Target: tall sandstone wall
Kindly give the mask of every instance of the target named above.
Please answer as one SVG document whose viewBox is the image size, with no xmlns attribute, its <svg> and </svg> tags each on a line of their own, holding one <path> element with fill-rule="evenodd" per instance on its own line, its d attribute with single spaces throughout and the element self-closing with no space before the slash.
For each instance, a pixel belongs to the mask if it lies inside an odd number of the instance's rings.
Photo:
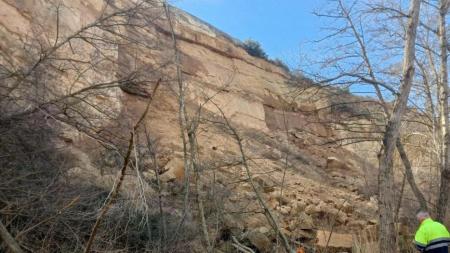
<svg viewBox="0 0 450 253">
<path fill-rule="evenodd" d="M 349 95 L 337 95 L 334 90 L 321 88 L 307 80 L 292 77 L 282 68 L 268 61 L 250 56 L 236 40 L 183 11 L 170 8 L 180 55 L 183 81 L 186 87 L 186 101 L 189 117 L 195 119 L 200 111 L 198 138 L 200 159 L 206 168 L 202 179 L 207 182 L 214 176 L 223 188 L 246 178 L 242 168 L 232 164 L 239 160 L 238 146 L 224 126 L 216 123 L 221 119 L 218 106 L 243 137 L 245 150 L 252 161 L 251 168 L 266 200 L 275 211 L 285 232 L 292 238 L 311 238 L 310 228 L 327 228 L 334 219 L 337 230 L 356 231 L 374 223 L 376 208 L 375 191 L 377 142 L 351 144 L 341 147 L 334 142 L 352 134 L 342 130 L 333 120 L 345 116 L 346 111 L 332 111 L 332 101 Z M 119 165 L 116 153 L 104 148 L 108 141 L 124 144 L 132 127 L 144 110 L 149 96 L 154 95 L 149 113 L 144 121 L 145 127 L 157 144 L 160 155 L 158 164 L 165 169 L 162 178 L 166 183 L 180 181 L 184 178 L 182 156 L 183 152 L 178 119 L 178 90 L 170 28 L 163 9 L 159 4 L 149 5 L 133 14 L 107 16 L 115 12 L 134 6 L 139 1 L 115 1 L 114 7 L 107 7 L 104 1 L 92 0 L 54 1 L 50 0 L 28 1 L 0 0 L 0 43 L 2 64 L 26 74 L 37 65 L 50 62 L 53 69 L 42 77 L 51 92 L 39 98 L 41 102 L 50 101 L 88 87 L 111 82 L 115 85 L 90 92 L 79 108 L 90 116 L 89 127 L 74 126 L 69 120 L 57 125 L 60 133 L 57 144 L 78 159 L 70 171 L 73 177 L 107 187 L 112 186 Z M 224 210 L 238 209 L 242 210 L 259 208 L 247 182 L 226 190 L 223 196 Z M 240 218 L 247 229 L 266 232 L 264 217 L 243 214 Z M 36 99 L 30 99 L 29 88 L 12 91 L 18 97 L 28 98 L 16 109 L 25 111 L 37 104 Z M 132 195 L 137 186 L 136 175 L 129 174 L 124 188 Z M 150 163 L 141 170 L 148 180 L 153 178 Z M 281 202 L 279 189 L 283 180 L 286 188 Z M 160 78 L 161 84 L 154 94 L 153 89 Z M 166 191 L 174 191 L 174 186 L 168 185 Z M 299 217 L 308 222 L 297 224 Z M 371 123 L 360 118 L 359 123 Z M 79 120 L 74 114 L 70 119 Z M 150 193 L 156 190 L 149 188 Z"/>
</svg>

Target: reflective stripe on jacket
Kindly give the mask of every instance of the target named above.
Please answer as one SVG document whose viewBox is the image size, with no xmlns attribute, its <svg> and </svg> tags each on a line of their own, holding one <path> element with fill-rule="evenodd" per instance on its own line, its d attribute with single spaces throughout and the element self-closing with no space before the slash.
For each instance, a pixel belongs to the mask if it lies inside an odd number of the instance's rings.
<svg viewBox="0 0 450 253">
<path fill-rule="evenodd" d="M 417 248 L 422 252 L 429 252 L 434 250 L 438 248 L 447 247 L 450 243 L 450 235 L 445 226 L 438 222 L 434 221 L 430 218 L 423 220 L 416 233 L 414 242 Z"/>
</svg>

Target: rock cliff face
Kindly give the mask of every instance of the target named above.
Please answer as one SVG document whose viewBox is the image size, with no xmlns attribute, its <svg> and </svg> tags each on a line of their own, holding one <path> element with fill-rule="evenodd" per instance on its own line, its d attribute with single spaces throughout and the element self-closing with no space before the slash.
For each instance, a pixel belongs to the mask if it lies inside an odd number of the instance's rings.
<svg viewBox="0 0 450 253">
<path fill-rule="evenodd" d="M 276 237 L 261 211 L 240 161 L 241 157 L 237 143 L 223 122 L 222 111 L 243 140 L 244 150 L 250 162 L 252 176 L 269 207 L 274 211 L 283 231 L 293 243 L 314 242 L 317 229 L 338 231 L 337 248 L 351 248 L 351 234 L 374 224 L 376 212 L 375 188 L 377 143 L 356 143 L 342 146 L 349 134 L 338 122 L 352 114 L 348 110 L 365 109 L 361 107 L 337 108 L 336 101 L 359 99 L 330 88 L 323 88 L 306 79 L 293 77 L 282 68 L 268 61 L 248 55 L 236 40 L 183 11 L 171 8 L 171 15 L 180 56 L 182 81 L 186 89 L 187 117 L 198 126 L 197 139 L 201 169 L 201 197 L 211 206 L 220 202 L 221 227 L 236 236 L 248 233 L 248 242 L 261 252 L 269 252 Z M 107 7 L 103 1 L 76 0 L 63 2 L 50 0 L 30 1 L 0 0 L 0 43 L 2 64 L 17 70 L 24 76 L 40 68 L 54 68 L 36 79 L 47 85 L 46 94 L 32 100 L 32 91 L 25 88 L 11 92 L 25 101 L 13 107 L 23 113 L 37 108 L 57 114 L 59 138 L 53 141 L 77 158 L 68 172 L 76 180 L 88 181 L 108 189 L 112 185 L 121 162 L 120 149 L 112 149 L 112 144 L 119 146 L 125 144 L 132 126 L 144 111 L 149 96 L 154 96 L 143 125 L 157 149 L 157 162 L 144 157 L 128 173 L 123 188 L 125 194 L 136 196 L 142 186 L 141 181 L 152 182 L 156 179 L 153 167 L 157 165 L 161 172 L 162 190 L 167 201 L 164 208 L 182 210 L 179 200 L 183 194 L 183 181 L 193 175 L 185 175 L 179 120 L 179 95 L 171 30 L 163 8 L 158 4 L 136 7 L 136 3 L 117 0 L 114 7 Z M 149 196 L 157 196 L 157 189 L 149 183 L 144 187 Z M 80 110 L 64 110 L 60 99 Z M 96 85 L 85 95 L 72 94 Z M 137 144 L 145 146 L 146 141 L 142 133 Z M 370 123 L 368 119 L 358 119 L 358 123 Z M 160 78 L 161 83 L 154 93 L 154 86 Z M 206 219 L 214 226 L 212 214 Z M 227 238 L 222 234 L 217 240 L 223 242 Z M 230 246 L 219 243 L 224 251 Z M 119 12 L 126 9 L 135 13 Z"/>
</svg>

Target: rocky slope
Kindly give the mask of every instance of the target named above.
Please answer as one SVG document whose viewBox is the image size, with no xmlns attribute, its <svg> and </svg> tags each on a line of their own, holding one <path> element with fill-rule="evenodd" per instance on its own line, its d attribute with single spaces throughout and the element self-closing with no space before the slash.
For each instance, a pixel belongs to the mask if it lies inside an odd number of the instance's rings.
<svg viewBox="0 0 450 253">
<path fill-rule="evenodd" d="M 375 184 L 376 178 L 376 154 L 380 145 L 375 142 L 359 142 L 346 139 L 371 123 L 370 119 L 358 118 L 352 130 L 340 123 L 349 121 L 355 110 L 367 110 L 371 106 L 340 105 L 341 101 L 361 100 L 338 90 L 319 86 L 306 79 L 293 77 L 282 68 L 268 61 L 250 56 L 236 40 L 183 11 L 172 8 L 171 13 L 180 54 L 183 83 L 186 87 L 187 115 L 194 122 L 198 122 L 197 141 L 199 152 L 201 194 L 207 209 L 220 210 L 220 229 L 216 235 L 218 248 L 225 252 L 232 251 L 229 233 L 260 252 L 271 252 L 277 239 L 263 214 L 242 165 L 239 147 L 228 129 L 218 108 L 222 110 L 242 139 L 245 152 L 250 162 L 252 176 L 268 205 L 274 212 L 283 231 L 293 243 L 300 245 L 317 243 L 323 247 L 327 244 L 327 230 L 336 232 L 328 244 L 338 249 L 349 249 L 352 245 L 352 235 L 375 224 L 376 212 Z M 83 0 L 65 1 L 59 6 L 53 0 L 30 1 L 0 0 L 0 46 L 2 50 L 2 62 L 12 68 L 29 70 L 35 61 L 51 61 L 63 70 L 45 81 L 54 91 L 43 100 L 49 100 L 69 94 L 75 90 L 119 80 L 121 85 L 89 93 L 81 110 L 89 115 L 90 127 L 71 124 L 81 117 L 72 113 L 58 124 L 59 138 L 55 141 L 60 148 L 76 157 L 68 172 L 74 182 L 90 182 L 108 189 L 112 186 L 121 163 L 121 156 L 107 143 L 126 143 L 131 127 L 144 111 L 149 95 L 155 95 L 144 121 L 145 128 L 157 147 L 157 164 L 161 170 L 162 194 L 166 200 L 164 208 L 181 214 L 184 178 L 183 147 L 180 136 L 177 76 L 173 62 L 174 56 L 170 27 L 162 7 L 157 4 L 137 11 L 133 16 L 115 15 L 109 20 L 109 13 L 134 5 L 130 2 L 117 0 L 115 8 L 106 8 L 104 2 Z M 145 157 L 140 161 L 135 160 L 137 173 L 130 168 L 123 187 L 124 195 L 139 196 L 142 187 L 153 199 L 159 194 L 155 184 L 154 161 Z M 213 231 L 216 216 L 211 212 L 206 218 Z M 361 138 L 376 138 L 376 134 L 358 133 Z M 36 45 L 58 49 L 38 52 Z M 143 134 L 138 138 L 138 145 L 146 146 Z M 18 108 L 27 111 L 27 105 L 34 103 L 29 100 Z M 28 94 L 26 90 L 15 90 L 18 97 Z M 160 78 L 161 84 L 153 94 L 154 85 Z M 86 66 L 86 70 L 80 79 L 80 69 Z"/>
</svg>

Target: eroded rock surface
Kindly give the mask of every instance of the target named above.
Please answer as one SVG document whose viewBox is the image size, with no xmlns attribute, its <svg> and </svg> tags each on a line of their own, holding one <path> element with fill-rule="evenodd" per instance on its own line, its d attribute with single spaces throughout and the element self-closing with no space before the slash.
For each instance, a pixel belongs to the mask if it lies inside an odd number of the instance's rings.
<svg viewBox="0 0 450 253">
<path fill-rule="evenodd" d="M 366 177 L 374 172 L 378 144 L 335 145 L 345 134 L 332 124 L 324 124 L 347 114 L 330 110 L 330 91 L 314 85 L 309 80 L 293 77 L 282 68 L 268 61 L 248 55 L 236 40 L 181 10 L 173 9 L 175 32 L 180 52 L 183 81 L 186 88 L 187 115 L 194 120 L 201 104 L 201 120 L 197 133 L 200 191 L 199 195 L 207 204 L 219 206 L 223 215 L 220 222 L 224 231 L 217 240 L 224 243 L 234 236 L 244 241 L 240 236 L 247 233 L 246 239 L 261 252 L 271 252 L 276 235 L 259 206 L 254 190 L 242 165 L 239 147 L 222 120 L 222 111 L 242 137 L 246 155 L 251 159 L 250 167 L 254 183 L 290 240 L 299 244 L 315 242 L 316 234 L 322 247 L 327 234 L 316 230 L 333 225 L 336 232 L 331 238 L 329 246 L 348 249 L 351 243 L 351 234 L 339 234 L 340 231 L 355 232 L 366 226 L 376 213 L 376 204 L 369 198 L 374 193 L 360 191 L 369 188 L 373 178 Z M 55 76 L 55 93 L 63 95 L 92 83 L 111 82 L 141 69 L 145 70 L 139 78 L 125 81 L 89 98 L 92 103 L 100 105 L 107 113 L 84 108 L 96 120 L 92 126 L 96 134 L 108 132 L 107 137 L 123 144 L 134 124 L 146 108 L 148 97 L 155 95 L 144 123 L 148 133 L 155 142 L 156 162 L 149 158 L 140 162 L 133 158 L 133 168 L 125 178 L 124 191 L 131 195 L 136 194 L 140 175 L 150 184 L 148 192 L 157 198 L 156 173 L 159 173 L 166 207 L 177 213 L 183 208 L 179 201 L 173 200 L 181 194 L 186 177 L 194 190 L 193 170 L 186 176 L 178 113 L 178 93 L 169 25 L 162 8 L 157 6 L 147 14 L 152 17 L 159 15 L 145 31 L 137 31 L 137 28 L 121 27 L 123 33 L 142 43 L 118 43 L 107 48 L 109 62 L 86 74 L 81 81 L 75 80 L 71 73 Z M 45 0 L 36 2 L 0 0 L 0 46 L 18 67 L 33 61 L 33 57 L 27 58 L 20 49 L 31 33 L 37 34 L 37 26 L 53 36 L 56 30 L 52 8 L 57 1 Z M 70 171 L 72 177 L 86 178 L 106 188 L 111 187 L 114 182 L 114 176 L 120 166 L 122 156 L 106 155 L 104 139 L 96 139 L 77 128 L 65 125 L 60 127 L 62 145 L 79 159 Z M 105 1 L 74 0 L 65 2 L 60 22 L 60 42 L 102 18 Z M 100 51 L 74 39 L 73 43 L 57 48 L 59 53 L 92 63 Z M 140 135 L 137 144 L 146 147 L 147 139 Z M 155 82 L 162 80 L 158 90 L 154 93 Z M 212 229 L 215 222 L 212 217 L 207 217 Z M 118 1 L 124 7 L 129 1 Z M 140 25 L 143 20 L 132 20 Z M 107 34 L 120 41 L 116 35 Z M 11 60 L 1 57 L 2 62 Z"/>
</svg>

